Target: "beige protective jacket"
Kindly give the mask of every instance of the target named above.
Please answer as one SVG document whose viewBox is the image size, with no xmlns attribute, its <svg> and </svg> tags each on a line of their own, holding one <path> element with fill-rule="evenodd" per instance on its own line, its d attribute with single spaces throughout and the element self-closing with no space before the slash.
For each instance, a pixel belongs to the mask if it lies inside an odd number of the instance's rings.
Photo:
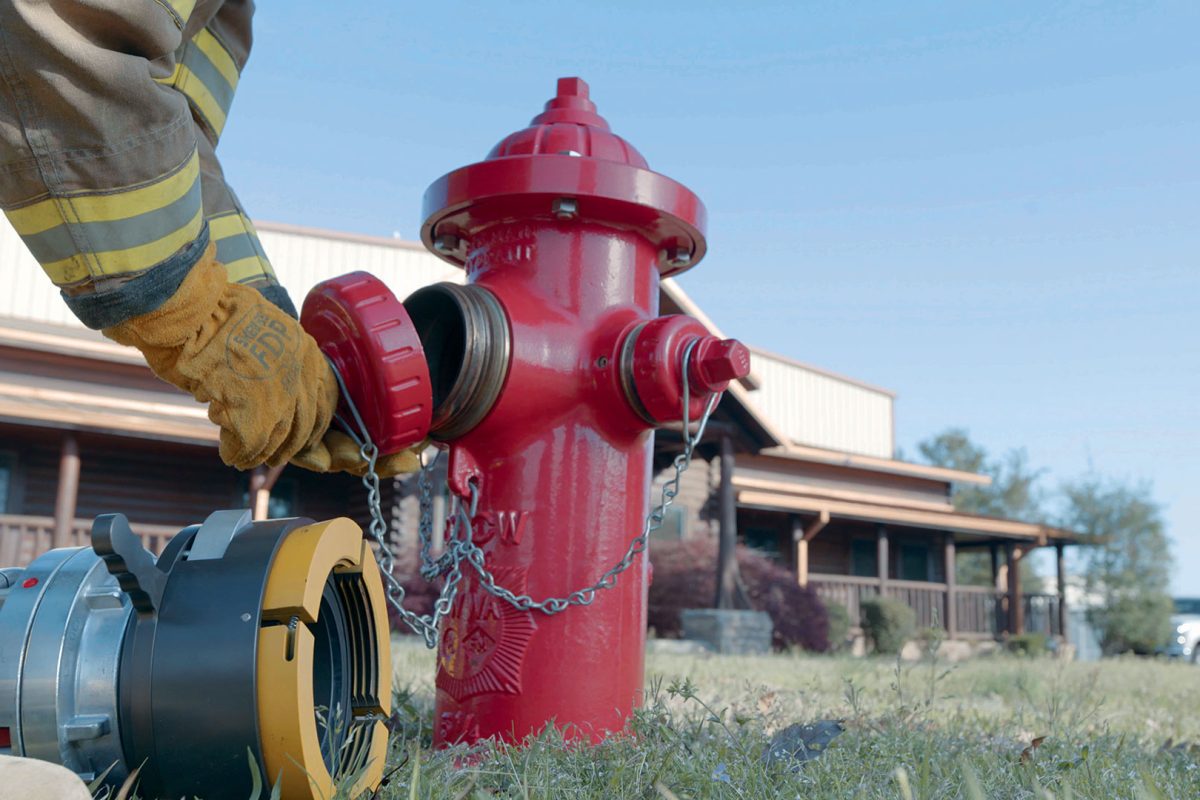
<svg viewBox="0 0 1200 800">
<path fill-rule="evenodd" d="M 251 43 L 251 0 L 0 0 L 0 207 L 77 316 L 91 328 L 106 328 L 155 309 L 171 296 L 212 239 L 232 281 L 252 285 L 295 317 L 295 309 L 275 277 L 252 225 L 223 176 L 215 152 Z"/>
</svg>

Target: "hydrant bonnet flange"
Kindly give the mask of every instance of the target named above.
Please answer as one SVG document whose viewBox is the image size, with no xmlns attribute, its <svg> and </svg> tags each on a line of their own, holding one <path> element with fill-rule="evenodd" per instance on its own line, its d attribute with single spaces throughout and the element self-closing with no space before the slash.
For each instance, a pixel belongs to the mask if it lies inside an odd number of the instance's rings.
<svg viewBox="0 0 1200 800">
<path fill-rule="evenodd" d="M 658 269 L 663 276 L 676 275 L 694 266 L 705 254 L 706 209 L 698 196 L 682 184 L 649 169 L 639 151 L 611 132 L 588 97 L 588 85 L 580 78 L 562 78 L 544 113 L 534 118 L 530 127 L 514 133 L 496 145 L 485 160 L 453 171 L 433 182 L 424 195 L 422 240 L 431 251 L 454 265 L 467 266 L 470 238 L 490 225 L 517 220 L 562 219 L 560 200 L 567 199 L 575 203 L 569 218 L 607 224 L 619 229 L 636 231 L 648 239 L 658 253 Z"/>
</svg>

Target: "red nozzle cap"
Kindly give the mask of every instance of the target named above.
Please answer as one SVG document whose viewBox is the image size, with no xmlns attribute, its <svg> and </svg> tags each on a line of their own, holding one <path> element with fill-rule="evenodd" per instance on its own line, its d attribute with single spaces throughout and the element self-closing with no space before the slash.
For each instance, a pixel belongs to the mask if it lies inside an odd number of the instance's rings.
<svg viewBox="0 0 1200 800">
<path fill-rule="evenodd" d="M 429 433 L 432 411 L 432 389 L 428 367 L 420 338 L 406 310 L 382 281 L 365 272 L 355 272 L 321 282 L 312 289 L 303 304 L 300 320 L 303 327 L 338 370 L 380 454 L 393 453 L 422 441 Z M 343 397 L 341 408 L 348 421 L 352 419 Z"/>
<path fill-rule="evenodd" d="M 734 339 L 719 340 L 712 337 L 705 337 L 696 347 L 689 376 L 691 386 L 698 391 L 709 392 L 723 391 L 730 381 L 746 377 L 750 371 L 750 353 L 745 345 Z"/>
</svg>

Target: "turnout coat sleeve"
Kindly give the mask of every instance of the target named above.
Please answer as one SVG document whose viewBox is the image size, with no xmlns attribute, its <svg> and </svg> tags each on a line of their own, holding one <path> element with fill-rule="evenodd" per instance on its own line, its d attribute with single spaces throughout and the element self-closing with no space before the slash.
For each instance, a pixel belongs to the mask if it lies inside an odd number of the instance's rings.
<svg viewBox="0 0 1200 800">
<path fill-rule="evenodd" d="M 252 225 L 224 177 L 215 154 L 250 47 L 253 3 L 247 0 L 0 0 L 0 207 L 73 311 L 88 327 L 105 328 L 156 309 L 173 294 L 212 240 L 231 281 L 252 285 L 294 316 L 294 309 L 276 279 Z"/>
</svg>

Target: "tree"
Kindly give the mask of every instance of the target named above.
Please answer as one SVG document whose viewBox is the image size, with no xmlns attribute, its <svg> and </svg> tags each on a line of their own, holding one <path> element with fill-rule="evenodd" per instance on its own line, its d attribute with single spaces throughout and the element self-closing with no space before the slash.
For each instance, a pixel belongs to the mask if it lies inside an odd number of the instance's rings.
<svg viewBox="0 0 1200 800">
<path fill-rule="evenodd" d="M 1062 487 L 1066 506 L 1061 526 L 1088 535 L 1093 546 L 1083 549 L 1087 591 L 1102 598 L 1102 604 L 1089 612 L 1089 619 L 1098 630 L 1105 653 L 1128 652 L 1151 653 L 1166 643 L 1171 631 L 1169 619 L 1172 612 L 1172 603 L 1168 593 L 1170 573 L 1170 545 L 1164 529 L 1160 506 L 1152 499 L 1149 484 L 1130 486 L 1094 477 L 1088 477 Z"/>
<path fill-rule="evenodd" d="M 986 475 L 992 479 L 989 485 L 956 485 L 952 499 L 955 508 L 965 513 L 1019 520 L 1027 522 L 1043 522 L 1045 517 L 1043 509 L 1044 493 L 1038 485 L 1043 471 L 1029 468 L 1027 453 L 1023 450 L 1012 450 L 1000 459 L 991 459 L 984 448 L 970 440 L 968 432 L 961 428 L 950 428 L 918 444 L 919 453 L 927 462 L 936 466 Z M 958 554 L 956 572 L 959 582 L 972 585 L 992 585 L 990 555 L 988 551 L 964 550 Z M 1019 563 L 1023 585 L 1030 591 L 1041 589 L 1042 581 L 1031 561 L 1023 558 Z"/>
</svg>

